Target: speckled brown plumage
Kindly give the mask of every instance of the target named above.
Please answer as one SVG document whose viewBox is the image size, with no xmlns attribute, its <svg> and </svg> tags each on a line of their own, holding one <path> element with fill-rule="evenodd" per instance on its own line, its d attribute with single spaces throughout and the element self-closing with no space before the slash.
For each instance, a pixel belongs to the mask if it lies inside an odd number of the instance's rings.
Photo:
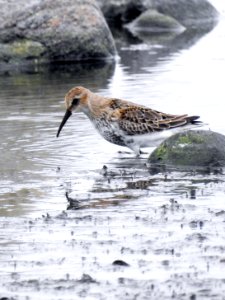
<svg viewBox="0 0 225 300">
<path fill-rule="evenodd" d="M 65 102 L 67 110 L 63 120 L 59 128 L 57 135 L 58 137 L 62 128 L 72 113 L 72 111 L 80 111 L 86 114 L 92 122 L 101 135 L 108 141 L 122 146 L 126 146 L 130 148 L 138 154 L 140 153 L 140 147 L 145 146 L 152 146 L 149 143 L 151 139 L 149 137 L 156 133 L 171 131 L 176 128 L 185 128 L 186 125 L 191 124 L 197 124 L 202 122 L 198 121 L 199 116 L 177 115 L 167 114 L 124 100 L 104 97 L 93 93 L 88 89 L 81 87 L 75 87 L 68 92 L 65 97 Z"/>
</svg>

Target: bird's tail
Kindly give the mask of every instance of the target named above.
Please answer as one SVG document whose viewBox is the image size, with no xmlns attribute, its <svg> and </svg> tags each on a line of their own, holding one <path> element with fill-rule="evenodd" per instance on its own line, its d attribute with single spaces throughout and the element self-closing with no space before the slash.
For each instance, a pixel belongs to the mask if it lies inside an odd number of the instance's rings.
<svg viewBox="0 0 225 300">
<path fill-rule="evenodd" d="M 187 119 L 188 123 L 196 125 L 199 125 L 203 123 L 203 122 L 197 119 L 201 118 L 198 116 L 188 116 Z"/>
</svg>

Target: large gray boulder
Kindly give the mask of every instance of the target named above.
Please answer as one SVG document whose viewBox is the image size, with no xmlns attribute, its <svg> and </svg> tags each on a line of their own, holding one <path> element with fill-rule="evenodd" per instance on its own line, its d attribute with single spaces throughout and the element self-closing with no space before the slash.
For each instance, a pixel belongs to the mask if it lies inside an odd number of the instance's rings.
<svg viewBox="0 0 225 300">
<path fill-rule="evenodd" d="M 113 38 L 104 17 L 95 0 L 32 0 L 28 1 L 24 0 L 11 1 L 5 0 L 0 0 L 1 13 L 0 16 L 0 63 L 11 63 L 34 60 L 53 61 L 57 60 L 64 61 L 80 60 L 113 58 L 116 52 Z"/>
<path fill-rule="evenodd" d="M 225 166 L 225 136 L 221 134 L 212 131 L 198 130 L 190 130 L 184 132 L 173 135 L 158 146 L 149 157 L 149 162 L 153 165 L 165 165 L 178 167 L 181 166 L 222 167 Z"/>
</svg>

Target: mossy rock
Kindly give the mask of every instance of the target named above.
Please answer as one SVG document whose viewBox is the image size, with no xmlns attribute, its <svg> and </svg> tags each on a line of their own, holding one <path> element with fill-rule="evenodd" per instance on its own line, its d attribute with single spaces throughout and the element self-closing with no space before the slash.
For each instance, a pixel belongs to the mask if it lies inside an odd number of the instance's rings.
<svg viewBox="0 0 225 300">
<path fill-rule="evenodd" d="M 149 162 L 152 164 L 176 166 L 182 166 L 221 167 L 225 167 L 225 136 L 221 134 L 211 131 L 200 130 L 196 131 L 189 130 L 181 133 L 176 134 L 166 140 L 157 147 L 149 157 Z"/>
<path fill-rule="evenodd" d="M 51 62 L 61 61 L 104 60 L 114 60 L 116 55 L 116 49 L 113 37 L 100 9 L 95 0 L 66 0 L 62 1 L 58 0 L 39 1 L 33 0 L 28 1 L 24 0 L 13 1 L 1 0 L 0 28 L 1 32 L 0 37 L 0 62 L 22 64 L 26 61 L 35 58 L 34 63 L 36 63 L 36 57 L 42 56 L 43 60 Z"/>
<path fill-rule="evenodd" d="M 11 51 L 15 57 L 22 58 L 40 58 L 46 50 L 44 46 L 40 43 L 35 41 L 25 40 L 20 40 L 22 41 L 17 41 L 13 42 L 10 46 L 11 47 Z"/>
</svg>

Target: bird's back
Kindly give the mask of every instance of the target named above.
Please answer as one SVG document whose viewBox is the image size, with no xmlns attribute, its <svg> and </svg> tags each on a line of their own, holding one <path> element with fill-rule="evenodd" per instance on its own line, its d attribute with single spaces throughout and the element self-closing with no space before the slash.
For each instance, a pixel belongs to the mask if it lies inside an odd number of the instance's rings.
<svg viewBox="0 0 225 300">
<path fill-rule="evenodd" d="M 143 139 L 151 134 L 185 126 L 189 124 L 195 124 L 199 123 L 198 116 L 178 115 L 167 114 L 130 102 L 118 99 L 105 98 L 105 106 L 103 100 L 101 103 L 101 110 L 98 111 L 98 114 L 92 114 L 90 118 L 98 131 L 108 141 L 118 145 L 129 147 L 128 143 L 131 143 L 137 136 L 139 141 L 143 136 Z M 141 143 L 145 144 L 143 140 Z"/>
</svg>

